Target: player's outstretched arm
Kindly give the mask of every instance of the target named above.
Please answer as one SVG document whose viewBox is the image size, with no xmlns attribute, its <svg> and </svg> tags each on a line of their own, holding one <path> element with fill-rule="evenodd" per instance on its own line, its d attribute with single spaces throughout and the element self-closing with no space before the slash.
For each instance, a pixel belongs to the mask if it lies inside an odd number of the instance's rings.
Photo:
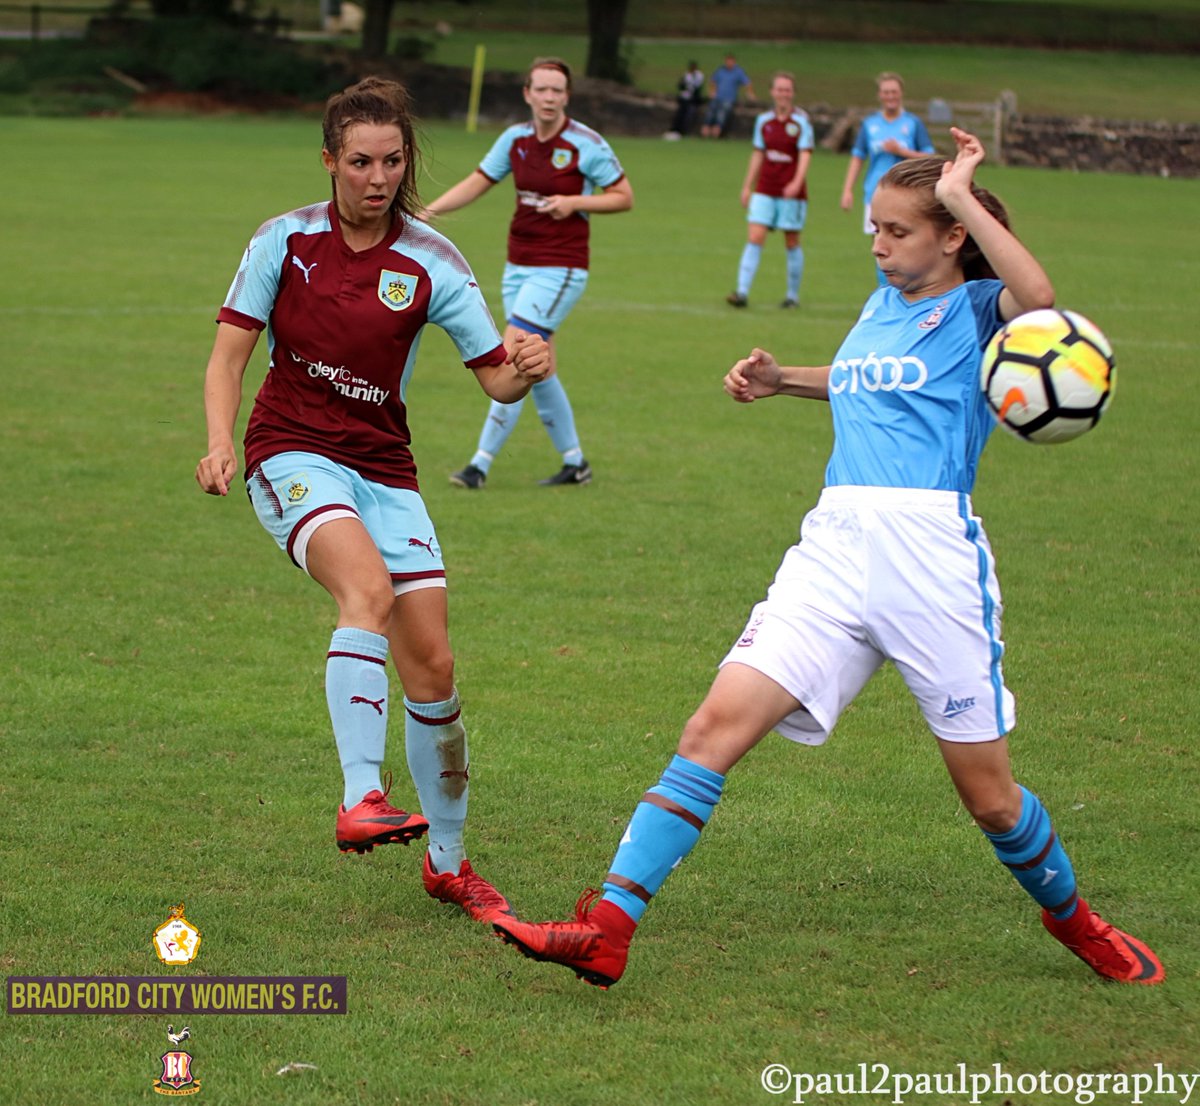
<svg viewBox="0 0 1200 1106">
<path fill-rule="evenodd" d="M 827 400 L 829 367 L 797 366 L 780 366 L 769 352 L 755 348 L 747 358 L 738 361 L 725 376 L 724 390 L 737 402 L 749 403 L 757 399 L 778 395 Z"/>
<path fill-rule="evenodd" d="M 241 398 L 242 382 L 247 364 L 258 339 L 258 331 L 245 329 L 228 323 L 219 323 L 213 349 L 206 370 L 204 394 L 208 439 L 208 451 L 198 464 L 195 479 L 207 494 L 225 496 L 238 467 L 238 459 L 233 440 L 233 433 Z"/>
<path fill-rule="evenodd" d="M 430 221 L 439 216 L 466 206 L 483 195 L 492 188 L 495 182 L 479 171 L 475 170 L 425 207 L 417 216 L 424 221 Z"/>
<path fill-rule="evenodd" d="M 974 240 L 1005 287 L 1000 296 L 998 307 L 1001 317 L 1007 320 L 1028 311 L 1054 306 L 1055 296 L 1053 285 L 1041 265 L 1027 248 L 984 207 L 970 190 L 975 171 L 984 158 L 984 148 L 977 137 L 952 126 L 951 133 L 957 148 L 955 160 L 947 164 L 935 189 L 935 195 Z"/>
</svg>

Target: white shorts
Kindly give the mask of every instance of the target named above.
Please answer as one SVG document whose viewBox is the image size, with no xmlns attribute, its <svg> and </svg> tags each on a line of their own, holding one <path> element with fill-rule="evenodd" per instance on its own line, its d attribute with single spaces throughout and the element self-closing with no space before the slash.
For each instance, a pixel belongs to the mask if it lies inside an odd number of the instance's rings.
<svg viewBox="0 0 1200 1106">
<path fill-rule="evenodd" d="M 774 728 L 786 738 L 808 744 L 823 744 L 843 711 L 886 659 L 896 665 L 936 737 L 955 742 L 982 742 L 999 739 L 1015 725 L 1015 700 L 1002 681 L 1001 598 L 988 539 L 965 494 L 945 491 L 842 486 L 825 489 L 817 506 L 803 520 L 800 542 L 788 550 L 765 599 L 754 607 L 743 633 L 721 663 L 743 663 L 771 678 L 804 705 Z"/>
</svg>

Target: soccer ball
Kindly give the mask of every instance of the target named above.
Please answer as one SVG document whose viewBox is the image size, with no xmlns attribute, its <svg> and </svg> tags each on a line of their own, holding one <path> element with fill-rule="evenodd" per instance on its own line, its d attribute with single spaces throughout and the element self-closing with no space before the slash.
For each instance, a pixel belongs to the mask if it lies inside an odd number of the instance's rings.
<svg viewBox="0 0 1200 1106">
<path fill-rule="evenodd" d="M 1002 427 L 1019 437 L 1037 443 L 1060 443 L 1076 438 L 1095 426 L 1107 407 L 1115 386 L 1115 363 L 1110 343 L 1097 326 L 1081 315 L 1069 310 L 1039 309 L 1012 319 L 991 338 L 982 360 L 981 383 L 988 405 Z"/>
</svg>

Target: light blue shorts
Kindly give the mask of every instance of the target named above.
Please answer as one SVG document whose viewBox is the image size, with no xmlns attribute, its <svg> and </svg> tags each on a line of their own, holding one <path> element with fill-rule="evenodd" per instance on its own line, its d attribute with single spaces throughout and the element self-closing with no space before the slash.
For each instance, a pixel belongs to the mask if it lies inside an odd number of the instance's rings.
<svg viewBox="0 0 1200 1106">
<path fill-rule="evenodd" d="M 559 267 L 521 266 L 507 263 L 502 280 L 502 294 L 505 317 L 511 325 L 549 338 L 562 324 L 585 290 L 588 278 L 587 269 Z"/>
<path fill-rule="evenodd" d="M 807 206 L 807 200 L 773 197 L 753 192 L 748 206 L 747 221 L 783 231 L 802 231 L 805 225 Z"/>
<path fill-rule="evenodd" d="M 286 452 L 271 457 L 252 472 L 248 480 L 248 493 L 259 521 L 298 566 L 307 572 L 307 544 L 320 525 L 339 518 L 357 518 L 362 522 L 383 557 L 397 595 L 427 587 L 445 587 L 444 564 L 435 531 L 419 493 L 366 480 L 354 470 L 314 453 Z"/>
</svg>

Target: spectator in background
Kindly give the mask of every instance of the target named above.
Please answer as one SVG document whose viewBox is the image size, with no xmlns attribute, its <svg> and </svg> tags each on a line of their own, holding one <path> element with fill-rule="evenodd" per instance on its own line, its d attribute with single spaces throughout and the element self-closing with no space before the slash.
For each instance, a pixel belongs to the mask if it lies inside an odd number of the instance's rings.
<svg viewBox="0 0 1200 1106">
<path fill-rule="evenodd" d="M 701 132 L 704 138 L 721 138 L 727 131 L 740 89 L 745 88 L 747 99 L 754 99 L 752 83 L 747 73 L 737 62 L 735 56 L 731 53 L 725 56 L 723 65 L 715 71 L 710 81 L 711 100 Z"/>
<path fill-rule="evenodd" d="M 678 140 L 689 132 L 696 109 L 704 102 L 705 74 L 699 69 L 697 61 L 688 61 L 686 69 L 679 79 L 677 85 L 677 106 L 670 128 L 663 137 L 669 140 Z"/>
<path fill-rule="evenodd" d="M 903 108 L 903 79 L 895 72 L 882 72 L 876 77 L 877 97 L 882 109 L 864 118 L 853 148 L 841 198 L 841 209 L 849 211 L 853 205 L 853 188 L 863 163 L 867 166 L 864 182 L 864 233 L 875 234 L 875 226 L 872 220 L 870 201 L 877 184 L 892 166 L 904 160 L 936 152 L 923 121 Z M 877 265 L 877 282 L 881 287 L 887 282 Z"/>
</svg>

